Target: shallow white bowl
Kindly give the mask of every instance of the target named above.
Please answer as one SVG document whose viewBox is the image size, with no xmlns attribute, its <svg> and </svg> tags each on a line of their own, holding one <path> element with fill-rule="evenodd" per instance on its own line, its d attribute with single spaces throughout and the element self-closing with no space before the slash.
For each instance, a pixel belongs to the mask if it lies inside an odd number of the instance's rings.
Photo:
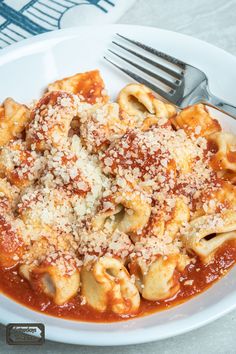
<svg viewBox="0 0 236 354">
<path fill-rule="evenodd" d="M 124 85 L 131 80 L 104 62 L 103 56 L 113 36 L 117 32 L 139 40 L 170 54 L 200 68 L 207 73 L 210 83 L 210 87 L 214 94 L 236 104 L 236 91 L 234 87 L 236 80 L 236 58 L 220 49 L 206 43 L 193 38 L 172 32 L 153 28 L 135 26 L 115 25 L 100 27 L 82 27 L 48 33 L 22 42 L 2 51 L 0 59 L 0 101 L 9 96 L 23 102 L 29 102 L 34 98 L 38 98 L 48 83 L 56 79 L 79 72 L 99 68 L 105 80 L 107 88 L 113 98 Z M 46 330 L 46 338 L 61 342 L 91 345 L 121 345 L 147 342 L 174 336 L 202 326 L 236 308 L 236 268 L 233 268 L 227 276 L 204 293 L 177 307 L 144 317 L 122 322 L 105 324 L 78 322 L 51 317 L 31 310 L 18 304 L 4 296 L 0 294 L 0 321 L 5 324 L 11 322 L 40 322 L 45 324 Z M 221 115 L 220 120 L 226 130 L 236 131 L 236 121 L 228 117 Z"/>
</svg>

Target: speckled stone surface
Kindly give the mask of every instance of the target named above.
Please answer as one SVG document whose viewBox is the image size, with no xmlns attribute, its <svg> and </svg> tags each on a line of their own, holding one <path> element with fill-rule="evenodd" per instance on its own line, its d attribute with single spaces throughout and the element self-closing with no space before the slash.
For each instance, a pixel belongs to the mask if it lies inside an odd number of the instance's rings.
<svg viewBox="0 0 236 354">
<path fill-rule="evenodd" d="M 188 34 L 218 46 L 236 55 L 236 0 L 137 0 L 136 4 L 120 19 L 119 23 L 153 26 Z M 5 328 L 0 325 L 0 354 L 7 354 L 13 353 L 24 354 L 55 354 L 53 353 L 62 354 L 76 353 L 85 354 L 121 354 L 125 353 L 132 354 L 137 353 L 141 354 L 145 353 L 152 354 L 156 353 L 167 354 L 173 354 L 177 353 L 186 354 L 190 353 L 193 354 L 219 354 L 223 353 L 232 354 L 236 354 L 236 310 L 213 323 L 195 331 L 173 338 L 147 344 L 118 347 L 96 347 L 78 346 L 63 344 L 47 341 L 42 347 L 32 346 L 27 347 L 17 346 L 9 346 L 5 344 Z"/>
</svg>

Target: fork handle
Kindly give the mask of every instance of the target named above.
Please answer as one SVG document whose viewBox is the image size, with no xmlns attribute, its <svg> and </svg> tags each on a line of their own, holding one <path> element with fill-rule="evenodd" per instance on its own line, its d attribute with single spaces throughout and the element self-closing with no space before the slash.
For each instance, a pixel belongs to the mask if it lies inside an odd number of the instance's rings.
<svg viewBox="0 0 236 354">
<path fill-rule="evenodd" d="M 236 106 L 233 105 L 215 96 L 209 92 L 208 91 L 208 96 L 206 102 L 205 100 L 204 104 L 211 106 L 224 113 L 229 115 L 233 118 L 236 119 Z"/>
</svg>

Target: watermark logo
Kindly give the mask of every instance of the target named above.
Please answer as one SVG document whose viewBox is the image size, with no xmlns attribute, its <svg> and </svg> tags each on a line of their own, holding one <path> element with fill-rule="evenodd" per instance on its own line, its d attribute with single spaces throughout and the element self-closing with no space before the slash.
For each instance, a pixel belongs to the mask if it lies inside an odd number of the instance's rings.
<svg viewBox="0 0 236 354">
<path fill-rule="evenodd" d="M 11 323 L 6 326 L 6 342 L 10 345 L 42 345 L 45 341 L 45 328 L 43 324 L 37 323 Z"/>
</svg>

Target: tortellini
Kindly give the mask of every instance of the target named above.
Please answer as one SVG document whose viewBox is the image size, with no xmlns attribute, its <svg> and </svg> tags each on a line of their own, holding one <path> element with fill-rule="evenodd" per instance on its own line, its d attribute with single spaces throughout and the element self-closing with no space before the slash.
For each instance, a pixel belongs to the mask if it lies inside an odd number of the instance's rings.
<svg viewBox="0 0 236 354">
<path fill-rule="evenodd" d="M 191 106 L 184 109 L 176 116 L 171 120 L 178 130 L 180 128 L 185 130 L 188 135 L 194 134 L 198 136 L 208 136 L 213 133 L 221 131 L 221 128 L 219 123 L 216 119 L 212 118 L 207 109 L 203 104 L 198 104 Z"/>
<path fill-rule="evenodd" d="M 16 102 L 11 98 L 7 98 L 0 107 L 0 145 L 1 147 L 9 143 L 13 139 L 18 138 L 25 128 L 29 123 L 31 119 L 30 116 L 30 110 L 26 106 Z"/>
<path fill-rule="evenodd" d="M 138 311 L 140 303 L 140 295 L 128 272 L 122 263 L 117 259 L 106 257 L 101 257 L 92 267 L 90 270 L 83 268 L 81 274 L 82 287 L 81 292 L 86 299 L 87 303 L 93 308 L 101 312 L 105 311 L 106 309 L 110 307 L 112 311 L 119 314 L 134 313 Z"/>
<path fill-rule="evenodd" d="M 54 308 L 84 306 L 84 313 L 98 311 L 97 318 L 105 318 L 104 312 L 112 318 L 135 316 L 145 312 L 145 305 L 149 301 L 160 303 L 177 299 L 184 286 L 182 280 L 189 277 L 195 265 L 205 267 L 219 255 L 218 250 L 229 241 L 236 241 L 236 152 L 236 139 L 234 135 L 222 132 L 219 122 L 213 118 L 203 104 L 198 104 L 179 111 L 172 105 L 157 98 L 148 87 L 135 83 L 129 84 L 120 91 L 116 102 L 109 101 L 99 70 L 77 74 L 49 84 L 47 92 L 29 108 L 9 98 L 4 101 L 0 108 L 0 266 L 15 271 L 29 283 L 28 290 L 38 294 Z"/>
<path fill-rule="evenodd" d="M 180 287 L 180 284 L 178 280 L 178 271 L 183 271 L 185 267 L 189 262 L 189 258 L 182 255 L 170 255 L 164 257 L 160 256 L 148 266 L 138 262 L 131 266 L 131 270 L 135 276 L 137 286 L 143 298 L 153 301 L 162 300 L 170 298 L 176 294 Z"/>
<path fill-rule="evenodd" d="M 129 84 L 123 89 L 119 93 L 117 101 L 125 118 L 130 119 L 131 123 L 136 124 L 141 124 L 143 130 L 147 130 L 153 125 L 160 123 L 166 123 L 168 119 L 172 117 L 176 114 L 176 110 L 172 105 L 159 100 L 155 97 L 150 89 L 143 85 L 137 84 Z"/>
<path fill-rule="evenodd" d="M 24 244 L 22 236 L 22 231 L 24 226 L 21 220 L 15 218 L 14 214 L 12 212 L 12 207 L 14 206 L 16 198 L 18 197 L 18 190 L 13 187 L 4 179 L 0 179 L 0 265 L 7 268 L 12 267 L 18 264 L 24 252 Z"/>
<path fill-rule="evenodd" d="M 160 211 L 160 214 L 157 214 L 151 221 L 151 225 L 153 234 L 157 236 L 161 236 L 165 233 L 172 239 L 174 239 L 180 229 L 185 222 L 189 221 L 190 217 L 190 212 L 189 208 L 183 199 L 184 198 L 176 198 L 174 201 L 174 205 L 171 211 L 171 215 L 167 221 L 164 220 L 164 216 L 166 213 L 166 208 Z"/>
<path fill-rule="evenodd" d="M 142 195 L 133 193 L 134 194 L 125 193 L 118 196 L 119 203 L 124 206 L 126 210 L 123 217 L 118 225 L 118 229 L 123 232 L 128 233 L 137 231 L 142 229 L 147 223 L 149 219 L 151 212 L 151 208 L 149 203 L 145 199 Z"/>
<path fill-rule="evenodd" d="M 48 92 L 61 90 L 72 93 L 78 95 L 79 99 L 83 102 L 83 101 L 87 102 L 91 104 L 98 103 L 106 103 L 109 97 L 107 96 L 104 83 L 100 74 L 98 70 L 95 70 L 83 73 L 78 73 L 72 76 L 58 80 L 48 85 Z"/>
<path fill-rule="evenodd" d="M 209 141 L 213 143 L 216 150 L 216 151 L 212 158 L 211 159 L 211 164 L 214 169 L 220 171 L 230 171 L 236 173 L 236 137 L 233 135 L 229 133 L 221 132 L 216 132 L 218 133 L 211 134 L 208 138 Z"/>
<path fill-rule="evenodd" d="M 58 305 L 62 305 L 67 302 L 77 294 L 79 290 L 80 284 L 80 274 L 78 270 L 74 271 L 71 275 L 65 275 L 61 274 L 61 270 L 54 266 L 40 266 L 32 267 L 23 264 L 20 268 L 20 272 L 23 277 L 30 281 L 35 291 L 42 292 L 53 299 L 54 303 Z"/>
<path fill-rule="evenodd" d="M 7 179 L 12 185 L 16 186 L 20 189 L 24 189 L 34 183 L 41 171 L 44 166 L 43 159 L 34 151 L 27 150 L 26 143 L 20 139 L 11 142 L 6 146 L 2 147 L 0 151 L 0 175 L 7 178 Z"/>
<path fill-rule="evenodd" d="M 206 215 L 202 216 L 191 221 L 182 232 L 182 239 L 186 246 L 189 251 L 193 251 L 201 258 L 204 263 L 208 263 L 214 257 L 214 253 L 218 250 L 221 245 L 230 240 L 236 240 L 236 211 L 232 211 L 228 210 L 220 214 Z"/>
<path fill-rule="evenodd" d="M 26 142 L 29 147 L 34 146 L 36 151 L 42 152 L 53 147 L 56 148 L 61 148 L 65 147 L 67 140 L 71 123 L 73 119 L 77 114 L 77 101 L 76 96 L 66 92 L 60 91 L 53 91 L 44 95 L 39 101 L 31 112 L 31 121 L 27 130 L 26 137 Z"/>
<path fill-rule="evenodd" d="M 126 122 L 122 120 L 119 114 L 119 105 L 116 103 L 108 103 L 101 105 L 102 104 L 97 104 L 90 106 L 85 109 L 79 109 L 78 115 L 80 128 L 79 129 L 83 144 L 85 145 L 88 151 L 97 152 L 104 149 L 109 146 L 111 142 L 120 137 L 125 133 L 128 127 Z"/>
</svg>

